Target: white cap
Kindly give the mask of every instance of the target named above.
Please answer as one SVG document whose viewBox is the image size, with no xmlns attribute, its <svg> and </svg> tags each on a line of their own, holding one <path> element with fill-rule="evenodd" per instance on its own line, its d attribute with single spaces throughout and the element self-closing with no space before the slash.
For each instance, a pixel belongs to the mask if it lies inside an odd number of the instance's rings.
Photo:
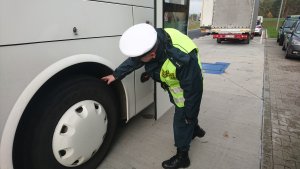
<svg viewBox="0 0 300 169">
<path fill-rule="evenodd" d="M 126 30 L 123 34 L 120 40 L 119 45 L 121 52 L 125 55 L 129 57 L 137 57 L 142 55 L 150 51 L 154 46 L 157 40 L 157 33 L 153 26 L 150 25 L 145 23 L 141 23 L 133 26 Z"/>
</svg>

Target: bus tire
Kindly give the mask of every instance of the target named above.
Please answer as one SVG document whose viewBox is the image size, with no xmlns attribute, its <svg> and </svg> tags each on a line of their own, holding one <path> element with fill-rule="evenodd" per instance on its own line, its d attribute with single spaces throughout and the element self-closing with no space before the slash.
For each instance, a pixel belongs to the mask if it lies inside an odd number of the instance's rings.
<svg viewBox="0 0 300 169">
<path fill-rule="evenodd" d="M 34 106 L 31 110 L 34 112 L 28 122 L 23 122 L 24 129 L 21 135 L 24 138 L 18 138 L 19 146 L 14 151 L 14 156 L 18 159 L 14 163 L 17 169 L 66 169 L 71 167 L 73 169 L 95 169 L 101 162 L 107 154 L 115 133 L 117 125 L 117 104 L 114 93 L 110 87 L 101 80 L 96 78 L 82 75 L 84 76 L 74 77 L 69 79 L 46 92 Z"/>
<path fill-rule="evenodd" d="M 221 38 L 217 38 L 217 43 L 221 44 L 220 43 L 222 42 Z"/>
</svg>

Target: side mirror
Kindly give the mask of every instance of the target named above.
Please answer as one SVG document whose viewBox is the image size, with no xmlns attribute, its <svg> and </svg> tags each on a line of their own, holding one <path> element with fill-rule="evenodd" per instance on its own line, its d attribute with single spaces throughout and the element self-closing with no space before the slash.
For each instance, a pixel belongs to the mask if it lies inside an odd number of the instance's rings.
<svg viewBox="0 0 300 169">
<path fill-rule="evenodd" d="M 291 28 L 287 30 L 286 33 L 289 34 L 293 34 L 294 30 L 294 28 Z"/>
<path fill-rule="evenodd" d="M 292 34 L 293 30 L 294 29 L 289 29 L 285 32 L 288 34 Z"/>
</svg>

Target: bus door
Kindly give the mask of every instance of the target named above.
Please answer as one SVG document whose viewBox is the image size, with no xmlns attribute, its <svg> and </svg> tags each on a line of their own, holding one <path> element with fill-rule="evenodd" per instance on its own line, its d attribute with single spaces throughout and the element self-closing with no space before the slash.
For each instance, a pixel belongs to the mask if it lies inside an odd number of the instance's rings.
<svg viewBox="0 0 300 169">
<path fill-rule="evenodd" d="M 135 84 L 134 82 L 135 88 L 135 103 L 136 103 L 135 107 L 136 111 L 134 112 L 138 113 L 139 112 L 152 103 L 153 103 L 154 97 L 154 90 L 153 86 L 154 82 L 152 79 L 145 81 L 142 80 L 142 76 L 145 71 L 145 70 L 144 66 L 134 72 L 135 80 Z M 143 4 L 147 4 L 148 7 L 133 6 L 133 16 L 134 26 L 135 24 L 144 23 L 148 23 L 154 26 L 154 1 L 144 0 L 140 0 L 136 2 Z"/>
<path fill-rule="evenodd" d="M 187 34 L 188 19 L 189 11 L 189 0 L 156 0 L 156 5 L 155 3 L 156 9 L 156 27 L 161 28 L 174 28 L 180 31 L 185 34 Z M 155 83 L 155 117 L 156 121 L 158 119 L 172 107 L 172 104 L 170 103 L 168 93 L 162 89 L 160 84 L 159 83 Z"/>
</svg>

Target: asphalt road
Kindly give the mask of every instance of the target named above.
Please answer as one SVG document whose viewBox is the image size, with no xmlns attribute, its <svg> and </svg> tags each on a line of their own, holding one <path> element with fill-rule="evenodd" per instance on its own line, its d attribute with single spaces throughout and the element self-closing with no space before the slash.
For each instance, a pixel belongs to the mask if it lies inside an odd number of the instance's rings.
<svg viewBox="0 0 300 169">
<path fill-rule="evenodd" d="M 205 35 L 205 34 L 200 32 L 200 29 L 194 29 L 196 30 L 192 30 L 188 31 L 188 36 L 192 39 L 198 38 Z"/>
<path fill-rule="evenodd" d="M 196 38 L 202 34 L 193 36 L 194 41 L 198 46 L 203 63 L 225 62 L 230 64 L 225 73 L 217 75 L 204 73 L 204 92 L 199 115 L 199 124 L 205 129 L 207 134 L 204 138 L 193 140 L 189 154 L 191 161 L 190 169 L 259 169 L 260 165 L 261 149 L 261 135 L 262 113 L 263 100 L 262 96 L 264 59 L 264 47 L 263 40 L 259 37 L 255 37 L 249 44 L 245 44 L 233 42 L 225 42 L 219 45 L 211 36 L 207 36 Z M 174 109 L 172 109 L 166 113 L 157 121 L 145 117 L 141 114 L 130 120 L 129 123 L 119 129 L 111 149 L 103 162 L 97 169 L 161 169 L 161 162 L 171 157 L 176 151 L 174 145 L 172 125 Z M 141 113 L 145 113 L 153 111 L 153 107 L 150 108 Z M 192 31 L 191 35 L 197 31 Z"/>
</svg>

